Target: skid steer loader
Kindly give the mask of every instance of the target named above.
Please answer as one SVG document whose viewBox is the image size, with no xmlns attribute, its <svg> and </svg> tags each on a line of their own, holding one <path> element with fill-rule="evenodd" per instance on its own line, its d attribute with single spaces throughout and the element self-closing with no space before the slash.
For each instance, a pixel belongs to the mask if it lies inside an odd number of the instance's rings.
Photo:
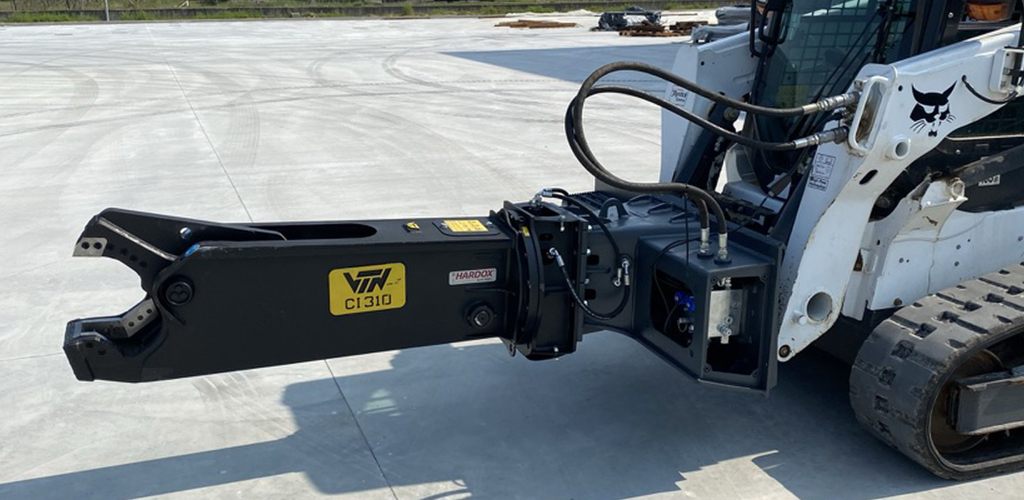
<svg viewBox="0 0 1024 500">
<path fill-rule="evenodd" d="M 571 194 L 555 187 L 482 216 L 365 221 L 225 224 L 111 209 L 94 216 L 78 240 L 74 255 L 115 258 L 138 274 L 145 297 L 123 315 L 70 321 L 63 348 L 78 379 L 144 382 L 482 338 L 501 338 L 510 354 L 543 361 L 575 352 L 586 332 L 620 331 L 701 383 L 766 393 L 776 384 L 777 368 L 814 343 L 851 361 L 850 398 L 857 417 L 871 433 L 942 477 L 964 479 L 1024 468 L 1024 98 L 1024 54 L 1017 2 L 946 0 L 767 0 L 753 4 L 749 32 L 707 44 L 682 45 L 673 71 L 637 63 L 614 63 L 598 69 L 584 82 L 565 114 L 565 131 L 575 157 L 597 179 L 594 192 Z M 602 166 L 586 142 L 583 114 L 587 98 L 604 93 L 627 94 L 664 108 L 661 182 L 635 183 L 619 178 Z M 639 71 L 668 81 L 664 97 L 598 81 L 619 71 Z"/>
</svg>

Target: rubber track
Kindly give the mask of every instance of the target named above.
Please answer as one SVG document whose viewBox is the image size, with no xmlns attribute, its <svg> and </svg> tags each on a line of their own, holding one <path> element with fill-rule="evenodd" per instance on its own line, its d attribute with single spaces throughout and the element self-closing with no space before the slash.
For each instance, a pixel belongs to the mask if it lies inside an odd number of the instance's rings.
<svg viewBox="0 0 1024 500">
<path fill-rule="evenodd" d="M 1024 262 L 932 295 L 901 309 L 875 329 L 859 350 L 850 378 L 850 400 L 857 418 L 872 434 L 941 477 L 960 480 L 970 479 L 1024 468 L 1024 454 L 964 465 L 953 464 L 939 457 L 929 438 L 931 406 L 939 390 L 962 361 L 979 351 L 1024 331 Z"/>
</svg>

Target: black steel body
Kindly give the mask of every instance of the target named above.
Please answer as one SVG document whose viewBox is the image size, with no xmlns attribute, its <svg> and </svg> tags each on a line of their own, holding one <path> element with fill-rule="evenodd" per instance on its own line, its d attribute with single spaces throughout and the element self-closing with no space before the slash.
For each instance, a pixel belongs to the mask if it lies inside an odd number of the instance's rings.
<svg viewBox="0 0 1024 500">
<path fill-rule="evenodd" d="M 118 317 L 71 321 L 67 328 L 65 350 L 78 378 L 141 381 L 165 379 L 502 335 L 510 326 L 509 311 L 515 299 L 509 280 L 510 235 L 492 224 L 482 233 L 445 234 L 440 226 L 445 220 L 431 219 L 329 223 L 270 224 L 255 226 L 223 225 L 109 209 L 91 220 L 80 242 L 104 238 L 99 254 L 133 264 L 152 305 L 146 311 L 138 308 Z M 336 316 L 332 310 L 329 278 L 333 270 L 392 264 L 404 265 L 404 306 Z M 132 240 L 161 227 L 164 235 L 154 238 L 162 252 L 175 256 L 173 261 L 154 259 L 143 269 L 136 264 L 146 245 Z M 450 271 L 495 270 L 494 281 L 448 287 Z M 490 317 L 482 325 L 472 322 L 469 315 L 485 307 Z M 397 300 L 370 293 L 359 296 L 359 300 Z M 146 325 L 130 335 L 125 328 L 133 320 Z M 118 236 L 105 229 L 112 222 L 130 237 Z M 215 239 L 197 239 L 203 234 L 215 234 Z"/>
<path fill-rule="evenodd" d="M 635 338 L 663 358 L 699 380 L 764 392 L 774 385 L 775 275 L 782 246 L 739 227 L 729 264 L 697 256 L 699 225 L 694 208 L 679 198 L 646 196 L 621 201 L 604 192 L 575 197 L 599 215 L 610 231 L 607 235 L 581 210 L 544 202 L 510 204 L 486 217 L 250 225 L 220 224 L 109 209 L 92 219 L 79 241 L 91 255 L 119 259 L 138 273 L 146 296 L 140 304 L 120 316 L 74 320 L 67 325 L 64 350 L 79 380 L 151 381 L 490 337 L 502 338 L 510 351 L 536 361 L 574 353 L 584 333 L 611 329 Z M 713 294 L 724 289 L 744 298 L 742 312 L 737 302 L 736 331 L 726 343 L 707 320 Z M 602 319 L 586 315 L 569 288 L 594 310 L 612 310 L 622 299 L 628 302 L 619 315 Z M 623 277 L 609 234 L 635 270 Z M 549 251 L 554 248 L 566 261 L 568 282 Z M 452 231 L 454 224 L 475 226 L 473 231 Z M 373 310 L 346 311 L 364 302 Z M 397 293 L 401 268 L 401 306 Z M 457 282 L 463 272 L 471 282 Z"/>
</svg>

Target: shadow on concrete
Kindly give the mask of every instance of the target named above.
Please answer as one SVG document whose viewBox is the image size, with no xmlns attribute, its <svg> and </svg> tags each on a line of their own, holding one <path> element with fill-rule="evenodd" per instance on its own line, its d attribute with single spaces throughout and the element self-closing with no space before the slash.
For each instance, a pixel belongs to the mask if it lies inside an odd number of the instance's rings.
<svg viewBox="0 0 1024 500">
<path fill-rule="evenodd" d="M 645 45 L 621 45 L 567 48 L 446 52 L 447 55 L 551 78 L 580 83 L 596 69 L 604 64 L 621 61 L 636 61 L 648 63 L 660 68 L 672 68 L 679 48 L 678 44 L 666 43 Z M 625 82 L 641 89 L 659 93 L 665 92 L 666 84 L 647 75 L 633 72 L 623 72 L 608 76 L 607 81 Z"/>
<path fill-rule="evenodd" d="M 781 368 L 781 385 L 770 398 L 699 386 L 651 356 L 628 339 L 612 334 L 595 334 L 585 339 L 581 352 L 558 361 L 539 363 L 508 359 L 500 345 L 443 346 L 398 352 L 388 370 L 294 384 L 285 388 L 282 401 L 291 408 L 299 430 L 284 439 L 0 484 L 0 499 L 126 500 L 297 472 L 304 473 L 323 494 L 355 492 L 382 487 L 378 482 L 365 480 L 377 473 L 361 439 L 335 439 L 337 426 L 355 424 L 338 416 L 339 400 L 310 404 L 308 394 L 342 389 L 389 483 L 394 487 L 423 485 L 428 498 L 581 498 L 609 500 L 692 489 L 688 479 L 700 477 L 702 488 L 721 482 L 722 490 L 696 490 L 696 496 L 742 498 L 768 491 L 744 489 L 744 480 L 774 488 L 772 480 L 802 500 L 869 500 L 948 486 L 861 431 L 847 407 L 846 382 L 848 367 L 812 350 Z M 347 360 L 334 360 L 331 364 L 342 369 Z M 705 468 L 730 461 L 712 472 Z"/>
</svg>

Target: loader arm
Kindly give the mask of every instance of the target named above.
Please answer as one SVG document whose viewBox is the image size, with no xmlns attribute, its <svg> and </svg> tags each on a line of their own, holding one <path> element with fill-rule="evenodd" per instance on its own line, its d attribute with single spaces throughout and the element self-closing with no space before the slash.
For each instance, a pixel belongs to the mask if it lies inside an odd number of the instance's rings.
<svg viewBox="0 0 1024 500">
<path fill-rule="evenodd" d="M 889 65 L 867 65 L 856 79 L 865 94 L 853 119 L 854 127 L 846 144 L 826 144 L 818 148 L 808 168 L 809 175 L 783 266 L 783 295 L 789 297 L 782 314 L 779 360 L 789 360 L 834 326 L 842 311 L 871 212 L 878 198 L 912 163 L 939 146 L 946 137 L 958 128 L 981 120 L 1007 104 L 997 102 L 1024 90 L 999 75 L 1020 63 L 1021 51 L 1007 48 L 1019 43 L 1020 24 Z M 953 176 L 935 180 L 926 199 L 915 198 L 926 207 L 947 206 L 945 216 L 964 201 L 965 182 Z M 928 103 L 920 102 L 926 93 L 941 100 L 928 110 L 940 109 L 933 123 L 918 116 Z M 894 302 L 891 307 L 911 302 L 920 297 L 906 296 Z M 933 217 L 935 231 L 941 230 L 946 217 Z M 994 267 L 1014 263 L 1013 255 L 1005 261 L 993 263 Z M 846 306 L 863 309 L 863 303 Z"/>
</svg>

